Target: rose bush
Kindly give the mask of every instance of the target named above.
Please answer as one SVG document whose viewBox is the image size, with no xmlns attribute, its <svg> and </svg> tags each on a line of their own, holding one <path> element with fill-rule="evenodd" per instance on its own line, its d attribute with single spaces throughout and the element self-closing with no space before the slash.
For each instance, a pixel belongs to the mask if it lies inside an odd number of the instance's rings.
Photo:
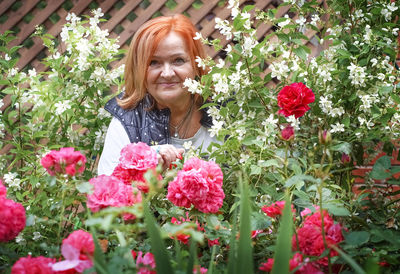
<svg viewBox="0 0 400 274">
<path fill-rule="evenodd" d="M 109 98 L 109 88 L 119 89 L 122 69 L 110 71 L 108 66 L 119 54 L 117 42 L 98 27 L 102 14 L 99 9 L 85 21 L 70 13 L 61 35 L 67 52 L 59 54 L 54 38 L 37 30 L 51 54 L 42 62 L 49 67 L 48 72 L 39 73 L 33 70 L 19 72 L 13 67 L 16 63 L 15 49 L 1 48 L 2 96 L 7 95 L 12 103 L 2 109 L 0 132 L 2 145 L 12 146 L 10 153 L 1 156 L 0 166 L 7 191 L 0 185 L 0 196 L 22 204 L 26 209 L 26 226 L 15 239 L 1 244 L 0 271 L 32 259 L 32 265 L 50 262 L 53 270 L 99 272 L 189 272 L 203 273 L 207 266 L 210 273 L 234 272 L 243 273 L 284 270 L 300 273 L 352 272 L 380 267 L 389 273 L 397 271 L 400 247 L 397 175 L 395 141 L 399 136 L 399 72 L 395 62 L 398 45 L 400 7 L 398 1 L 331 0 L 322 9 L 318 1 L 283 1 L 279 8 L 260 11 L 254 5 L 242 6 L 235 0 L 228 0 L 231 17 L 226 20 L 215 18 L 216 27 L 222 35 L 212 40 L 197 34 L 195 38 L 223 52 L 216 60 L 196 58 L 196 64 L 211 68 L 201 79 L 186 79 L 184 84 L 190 92 L 202 94 L 206 103 L 206 111 L 214 118 L 211 133 L 222 142 L 209 147 L 205 156 L 185 143 L 187 151 L 173 169 L 164 172 L 157 165 L 157 154 L 144 144 L 132 144 L 125 148 L 112 177 L 96 177 L 95 171 L 109 117 L 101 107 Z M 372 158 L 375 166 L 360 178 L 355 178 L 355 168 L 369 163 Z M 305 41 L 323 49 L 318 55 L 305 46 Z M 262 38 L 256 30 L 270 27 L 274 30 Z M 0 35 L 2 45 L 11 40 L 10 33 Z M 50 150 L 62 152 L 62 161 Z M 365 182 L 362 188 L 354 188 L 361 179 Z M 81 156 L 73 157 L 79 151 L 85 155 L 86 164 Z M 132 250 L 136 251 L 142 256 L 132 256 Z M 387 156 L 376 157 L 382 150 Z"/>
</svg>

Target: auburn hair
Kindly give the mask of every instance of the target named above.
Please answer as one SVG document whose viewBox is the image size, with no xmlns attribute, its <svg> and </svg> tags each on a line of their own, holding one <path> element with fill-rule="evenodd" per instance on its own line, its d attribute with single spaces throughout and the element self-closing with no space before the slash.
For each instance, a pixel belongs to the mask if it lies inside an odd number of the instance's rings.
<svg viewBox="0 0 400 274">
<path fill-rule="evenodd" d="M 203 58 L 206 56 L 202 43 L 198 40 L 194 40 L 197 30 L 189 19 L 185 15 L 178 14 L 171 16 L 165 16 L 157 17 L 148 21 L 140 27 L 134 35 L 130 44 L 125 65 L 124 78 L 125 93 L 121 99 L 117 99 L 120 106 L 125 109 L 134 108 L 145 96 L 147 91 L 146 85 L 147 71 L 154 53 L 161 40 L 165 38 L 170 32 L 175 32 L 183 38 L 186 44 L 191 61 L 192 66 L 196 76 L 202 76 L 207 72 L 201 68 L 197 67 L 195 60 L 196 56 Z"/>
</svg>

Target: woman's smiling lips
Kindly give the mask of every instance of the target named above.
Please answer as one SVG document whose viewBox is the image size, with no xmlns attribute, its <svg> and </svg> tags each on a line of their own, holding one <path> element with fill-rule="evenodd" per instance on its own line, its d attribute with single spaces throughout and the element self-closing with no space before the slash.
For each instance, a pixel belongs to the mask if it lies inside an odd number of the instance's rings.
<svg viewBox="0 0 400 274">
<path fill-rule="evenodd" d="M 159 83 L 159 85 L 165 88 L 173 87 L 174 86 L 178 84 L 178 82 L 161 82 L 163 83 Z"/>
</svg>

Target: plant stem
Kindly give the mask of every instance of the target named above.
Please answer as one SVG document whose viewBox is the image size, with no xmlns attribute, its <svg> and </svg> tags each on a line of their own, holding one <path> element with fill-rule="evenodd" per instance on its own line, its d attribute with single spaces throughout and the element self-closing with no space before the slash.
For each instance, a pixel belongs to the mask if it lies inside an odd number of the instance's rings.
<svg viewBox="0 0 400 274">
<path fill-rule="evenodd" d="M 59 227 L 57 235 L 57 240 L 59 244 L 61 239 L 60 240 L 62 225 L 62 223 L 64 219 L 64 215 L 65 207 L 64 201 L 66 194 L 67 190 L 65 186 L 63 186 L 63 188 L 61 198 L 61 211 L 60 216 Z"/>
</svg>

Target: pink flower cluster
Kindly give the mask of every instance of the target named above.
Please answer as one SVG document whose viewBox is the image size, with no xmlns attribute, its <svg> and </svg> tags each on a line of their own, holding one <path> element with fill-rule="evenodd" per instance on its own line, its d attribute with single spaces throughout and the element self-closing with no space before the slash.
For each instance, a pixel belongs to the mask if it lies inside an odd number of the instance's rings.
<svg viewBox="0 0 400 274">
<path fill-rule="evenodd" d="M 281 216 L 285 205 L 285 201 L 278 201 L 269 206 L 264 206 L 261 208 L 263 212 L 267 214 L 267 216 L 271 217 L 272 218 L 276 218 L 277 216 Z M 291 209 L 294 214 L 296 212 L 292 205 L 291 204 Z"/>
<path fill-rule="evenodd" d="M 209 162 L 194 157 L 187 160 L 184 164 L 183 169 L 179 171 L 176 178 L 169 184 L 167 197 L 174 205 L 190 208 L 192 204 L 198 210 L 205 213 L 216 213 L 221 208 L 225 195 L 222 188 L 223 178 L 223 174 L 220 167 L 216 163 L 211 161 Z"/>
<path fill-rule="evenodd" d="M 112 173 L 112 175 L 116 177 L 125 183 L 131 185 L 134 181 L 137 188 L 141 191 L 147 193 L 149 190 L 149 186 L 144 178 L 144 174 L 149 170 L 153 170 L 154 172 L 158 164 L 157 153 L 149 146 L 145 143 L 141 142 L 129 144 L 122 149 L 120 156 L 119 163 Z"/>
<path fill-rule="evenodd" d="M 57 262 L 57 260 L 53 258 L 49 258 L 41 256 L 37 257 L 33 257 L 29 256 L 20 258 L 13 266 L 11 270 L 11 274 L 23 274 L 30 273 L 51 274 L 55 273 L 62 274 L 66 274 L 81 273 L 93 266 L 93 259 L 95 247 L 93 239 L 91 234 L 82 230 L 78 230 L 71 233 L 67 238 L 62 241 L 61 252 L 65 260 Z"/>
<path fill-rule="evenodd" d="M 26 257 L 22 257 L 17 261 L 16 261 L 12 267 L 11 272 L 13 274 L 39 273 L 42 274 L 51 274 L 56 273 L 52 270 L 52 266 L 56 261 L 56 259 L 52 258 L 42 257 L 44 256 L 35 257 L 31 257 L 30 255 Z M 59 273 L 61 272 L 56 272 Z"/>
<path fill-rule="evenodd" d="M 297 238 L 295 234 L 292 239 L 292 249 L 301 251 L 305 255 L 319 257 L 325 250 L 322 232 L 322 227 L 321 212 L 317 211 L 311 215 L 306 217 L 301 227 L 297 229 Z M 332 218 L 325 209 L 323 212 L 323 218 L 324 226 L 325 238 L 328 248 L 339 243 L 344 240 L 342 232 L 342 228 L 340 224 L 335 224 Z M 328 265 L 328 261 L 327 256 L 316 261 L 318 265 L 323 267 Z M 337 251 L 330 249 L 330 258 L 338 255 Z"/>
<path fill-rule="evenodd" d="M 96 212 L 103 208 L 110 207 L 117 207 L 130 206 L 136 203 L 140 203 L 142 199 L 140 191 L 138 191 L 131 184 L 126 184 L 114 176 L 100 175 L 89 180 L 89 183 L 93 185 L 94 187 L 93 193 L 87 195 L 87 204 L 88 208 L 90 208 L 92 212 Z M 131 214 L 124 214 L 124 219 L 126 220 L 135 218 L 135 216 Z"/>
<path fill-rule="evenodd" d="M 14 201 L 6 198 L 6 193 L 7 191 L 5 187 L 0 179 L 0 242 L 5 242 L 9 241 L 13 239 L 25 228 L 26 222 L 26 217 L 25 208 L 21 204 Z"/>
<path fill-rule="evenodd" d="M 154 256 L 152 253 L 148 252 L 144 254 L 143 254 L 142 250 L 137 253 L 135 251 L 131 251 L 133 257 L 136 261 L 137 273 L 140 274 L 156 274 L 155 267 L 156 269 L 156 265 L 155 261 Z"/>
<path fill-rule="evenodd" d="M 299 253 L 295 253 L 293 257 L 289 260 L 289 270 L 292 271 L 298 267 L 300 266 L 300 268 L 294 273 L 297 274 L 323 274 L 323 272 L 310 263 L 307 263 L 307 259 L 303 261 L 303 256 Z M 259 270 L 267 272 L 271 272 L 274 264 L 274 259 L 270 258 L 269 258 L 266 263 L 262 263 L 259 268 Z"/>
<path fill-rule="evenodd" d="M 305 218 L 301 226 L 296 230 L 296 234 L 292 238 L 292 249 L 296 252 L 290 262 L 290 270 L 297 268 L 296 274 L 307 273 L 324 273 L 324 270 L 327 270 L 328 258 L 324 257 L 316 261 L 310 262 L 307 257 L 319 257 L 324 253 L 325 248 L 322 231 L 322 227 L 321 212 L 318 206 L 314 206 L 316 212 L 312 213 L 312 211 L 307 208 L 301 212 L 301 216 Z M 328 248 L 339 243 L 344 240 L 342 233 L 342 226 L 339 224 L 335 224 L 332 218 L 325 209 L 323 211 L 323 217 L 325 238 Z M 275 202 L 272 206 L 263 208 L 263 210 L 268 216 L 273 217 L 281 215 L 284 207 L 284 202 Z M 262 264 L 259 268 L 260 270 L 270 272 L 272 269 L 274 261 L 271 257 L 267 262 Z M 330 249 L 329 257 L 333 257 L 339 255 L 335 250 Z"/>
<path fill-rule="evenodd" d="M 184 244 L 188 244 L 190 237 L 190 233 L 180 232 L 170 238 L 175 238 Z M 171 223 L 179 225 L 185 223 L 193 223 L 193 222 L 190 218 L 188 213 L 186 213 L 186 219 L 182 217 L 179 220 L 174 217 L 171 218 Z M 196 219 L 195 223 L 197 226 L 197 230 L 200 231 L 205 231 L 203 227 L 199 224 L 197 220 Z"/>
<path fill-rule="evenodd" d="M 44 156 L 41 160 L 42 165 L 52 177 L 57 174 L 67 174 L 71 176 L 75 176 L 77 172 L 78 173 L 82 173 L 85 169 L 86 157 L 82 153 L 78 151 L 74 151 L 74 148 L 70 147 L 65 147 L 67 148 L 62 148 L 58 151 L 54 150 Z"/>
<path fill-rule="evenodd" d="M 93 239 L 91 234 L 85 231 L 81 230 L 76 230 L 70 234 L 67 238 L 63 240 L 61 248 L 61 252 L 65 260 L 52 264 L 52 270 L 57 272 L 60 271 L 68 271 L 73 270 L 80 273 L 84 272 L 84 270 L 93 267 L 93 259 L 95 247 Z"/>
</svg>

